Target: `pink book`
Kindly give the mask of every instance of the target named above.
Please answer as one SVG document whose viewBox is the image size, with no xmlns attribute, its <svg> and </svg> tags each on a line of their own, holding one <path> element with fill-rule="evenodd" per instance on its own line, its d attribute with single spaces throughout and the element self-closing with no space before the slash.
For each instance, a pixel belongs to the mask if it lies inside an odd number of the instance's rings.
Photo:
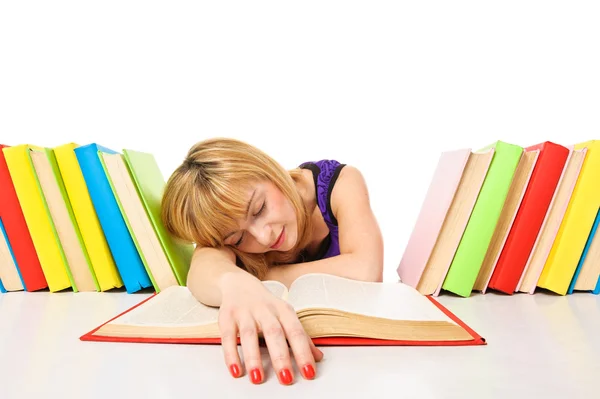
<svg viewBox="0 0 600 399">
<path fill-rule="evenodd" d="M 552 247 L 568 205 L 575 186 L 586 155 L 587 149 L 575 150 L 573 146 L 566 146 L 571 149 L 556 189 L 541 227 L 525 267 L 516 288 L 516 292 L 523 292 L 531 294 L 535 292 L 536 286 Z M 577 153 L 577 157 L 573 156 Z"/>
<path fill-rule="evenodd" d="M 398 275 L 403 283 L 416 288 L 433 249 L 449 208 L 456 192 L 471 152 L 471 148 L 443 152 L 440 157 L 418 216 L 404 253 L 397 269 Z"/>
</svg>

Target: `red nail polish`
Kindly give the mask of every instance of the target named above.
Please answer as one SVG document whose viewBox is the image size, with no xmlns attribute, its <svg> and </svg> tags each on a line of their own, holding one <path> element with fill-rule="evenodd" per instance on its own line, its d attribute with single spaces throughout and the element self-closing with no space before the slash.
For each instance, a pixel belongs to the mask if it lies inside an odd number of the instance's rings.
<svg viewBox="0 0 600 399">
<path fill-rule="evenodd" d="M 285 368 L 279 372 L 279 379 L 282 384 L 288 385 L 292 383 L 292 375 L 289 369 Z"/>
<path fill-rule="evenodd" d="M 261 376 L 260 370 L 257 368 L 251 370 L 250 375 L 252 383 L 256 384 L 260 383 L 262 379 Z"/>
<path fill-rule="evenodd" d="M 236 378 L 240 376 L 240 372 L 239 368 L 237 364 L 231 364 L 229 368 L 231 375 Z"/>
<path fill-rule="evenodd" d="M 313 367 L 311 364 L 307 364 L 302 369 L 304 374 L 307 379 L 313 379 L 315 375 L 315 372 Z"/>
</svg>

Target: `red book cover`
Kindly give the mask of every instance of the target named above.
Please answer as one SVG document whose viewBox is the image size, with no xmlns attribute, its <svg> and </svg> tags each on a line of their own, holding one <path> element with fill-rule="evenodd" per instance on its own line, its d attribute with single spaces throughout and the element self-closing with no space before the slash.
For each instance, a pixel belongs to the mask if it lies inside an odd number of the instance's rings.
<svg viewBox="0 0 600 399">
<path fill-rule="evenodd" d="M 47 288 L 47 283 L 44 275 L 19 202 L 2 149 L 9 146 L 0 144 L 0 216 L 2 219 L 6 233 L 13 251 L 19 271 L 24 283 L 26 291 L 35 291 Z"/>
<path fill-rule="evenodd" d="M 526 265 L 527 261 L 547 212 L 561 175 L 569 155 L 569 149 L 561 145 L 548 141 L 525 148 L 525 151 L 540 150 L 540 154 L 515 219 L 500 255 L 495 269 L 490 280 L 489 288 L 508 294 L 514 293 Z"/>
<path fill-rule="evenodd" d="M 421 340 L 391 340 L 373 339 L 357 337 L 329 337 L 313 338 L 313 344 L 323 346 L 466 346 L 487 345 L 486 340 L 435 299 L 431 296 L 426 296 L 434 305 L 471 335 L 472 339 L 454 341 L 454 340 L 425 341 Z M 162 337 L 158 338 L 136 337 L 124 337 L 104 336 L 97 333 L 100 328 L 106 324 L 129 312 L 153 298 L 155 294 L 119 314 L 80 337 L 80 341 L 116 342 L 139 343 L 186 344 L 220 344 L 220 338 L 176 338 Z"/>
</svg>

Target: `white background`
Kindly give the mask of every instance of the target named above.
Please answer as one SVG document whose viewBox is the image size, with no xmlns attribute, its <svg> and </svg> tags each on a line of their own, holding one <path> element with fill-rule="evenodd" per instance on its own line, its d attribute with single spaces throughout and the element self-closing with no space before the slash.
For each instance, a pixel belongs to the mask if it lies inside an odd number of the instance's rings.
<svg viewBox="0 0 600 399">
<path fill-rule="evenodd" d="M 395 270 L 406 244 L 440 151 L 462 147 L 477 149 L 498 139 L 525 146 L 548 140 L 566 144 L 600 137 L 600 15 L 592 2 L 560 2 L 506 1 L 498 3 L 456 1 L 450 2 L 315 1 L 293 2 L 108 1 L 104 2 L 57 1 L 4 1 L 0 6 L 0 141 L 9 145 L 28 143 L 50 147 L 69 142 L 95 142 L 120 151 L 125 147 L 154 153 L 166 179 L 195 141 L 214 136 L 236 137 L 261 147 L 289 169 L 306 160 L 332 158 L 359 167 L 365 175 L 385 242 L 385 279 L 396 279 Z"/>
<path fill-rule="evenodd" d="M 0 142 L 10 145 L 27 143 L 50 147 L 69 142 L 84 144 L 95 142 L 116 150 L 128 148 L 154 153 L 166 178 L 181 161 L 192 143 L 213 136 L 236 137 L 261 147 L 289 169 L 306 160 L 332 158 L 359 167 L 365 175 L 385 241 L 385 280 L 397 280 L 396 270 L 441 151 L 465 147 L 477 149 L 499 139 L 524 146 L 550 140 L 564 145 L 600 138 L 600 7 L 598 1 L 295 1 L 64 1 L 4 0 L 0 2 Z M 468 299 L 440 298 L 455 313 L 489 340 L 486 348 L 324 348 L 326 358 L 314 383 L 298 379 L 294 390 L 280 387 L 272 372 L 263 386 L 254 389 L 247 378 L 233 381 L 227 373 L 218 347 L 157 346 L 80 343 L 77 337 L 135 303 L 138 296 L 100 294 L 69 301 L 70 295 L 17 294 L 4 296 L 0 335 L 7 397 L 31 397 L 63 395 L 94 397 L 164 394 L 166 398 L 210 392 L 202 387 L 239 395 L 302 397 L 367 395 L 367 391 L 389 389 L 394 397 L 470 397 L 545 396 L 594 396 L 598 373 L 598 300 L 589 293 L 566 297 L 477 295 Z"/>
</svg>

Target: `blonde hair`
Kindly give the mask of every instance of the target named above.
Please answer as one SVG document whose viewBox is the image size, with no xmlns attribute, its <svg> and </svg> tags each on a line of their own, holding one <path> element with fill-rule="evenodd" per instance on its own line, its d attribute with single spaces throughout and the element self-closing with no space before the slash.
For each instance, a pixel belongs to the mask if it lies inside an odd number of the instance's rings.
<svg viewBox="0 0 600 399">
<path fill-rule="evenodd" d="M 184 161 L 169 177 L 163 195 L 161 209 L 161 217 L 169 233 L 177 238 L 194 243 L 198 246 L 220 248 L 224 247 L 224 233 L 235 230 L 239 227 L 235 221 L 245 217 L 247 201 L 244 191 L 254 181 L 266 179 L 270 181 L 288 198 L 296 212 L 298 231 L 298 240 L 294 248 L 288 252 L 270 252 L 266 254 L 252 254 L 243 252 L 232 246 L 230 247 L 248 272 L 262 280 L 271 265 L 293 262 L 299 251 L 305 247 L 310 238 L 310 218 L 296 185 L 301 173 L 299 168 L 288 171 L 264 152 L 245 142 L 228 138 L 214 138 L 198 142 L 190 148 Z"/>
</svg>

